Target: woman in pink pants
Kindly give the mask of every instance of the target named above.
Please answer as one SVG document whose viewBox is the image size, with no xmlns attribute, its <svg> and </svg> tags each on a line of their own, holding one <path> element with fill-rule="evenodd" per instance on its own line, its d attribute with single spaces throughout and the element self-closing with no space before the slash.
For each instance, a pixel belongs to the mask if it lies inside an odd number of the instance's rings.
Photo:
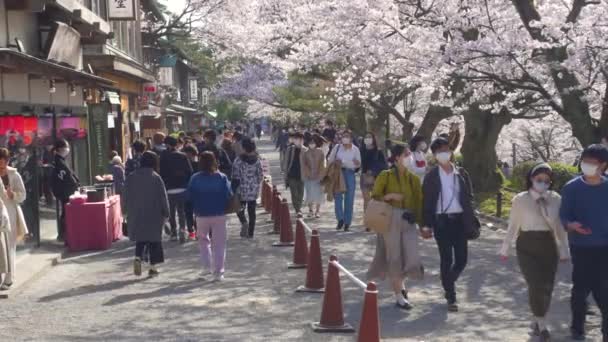
<svg viewBox="0 0 608 342">
<path fill-rule="evenodd" d="M 188 188 L 188 197 L 193 206 L 199 238 L 202 268 L 202 276 L 213 274 L 214 281 L 221 281 L 224 277 L 224 264 L 225 260 L 227 235 L 226 228 L 226 210 L 228 202 L 232 195 L 230 180 L 218 170 L 217 160 L 212 152 L 202 152 L 199 158 L 199 167 L 201 171 L 192 176 Z"/>
</svg>

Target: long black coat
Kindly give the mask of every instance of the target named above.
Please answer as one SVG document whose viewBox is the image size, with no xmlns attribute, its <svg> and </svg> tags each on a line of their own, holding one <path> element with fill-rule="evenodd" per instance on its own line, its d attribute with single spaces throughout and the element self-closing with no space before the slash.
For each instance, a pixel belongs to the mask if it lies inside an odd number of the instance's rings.
<svg viewBox="0 0 608 342">
<path fill-rule="evenodd" d="M 123 194 L 127 209 L 128 217 L 128 227 L 129 237 L 131 241 L 148 242 L 160 242 L 162 239 L 162 231 L 165 223 L 169 216 L 169 205 L 164 183 L 161 177 L 150 168 L 140 168 L 127 177 Z"/>
</svg>

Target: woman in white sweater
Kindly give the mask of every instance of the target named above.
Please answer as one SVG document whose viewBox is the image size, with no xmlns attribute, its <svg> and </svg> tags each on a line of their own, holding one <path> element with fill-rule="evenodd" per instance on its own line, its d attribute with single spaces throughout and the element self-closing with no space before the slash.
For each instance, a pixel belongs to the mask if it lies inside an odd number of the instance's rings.
<svg viewBox="0 0 608 342">
<path fill-rule="evenodd" d="M 531 169 L 526 180 L 528 191 L 518 194 L 513 200 L 508 231 L 499 253 L 503 261 L 507 259 L 512 242 L 516 240 L 516 251 L 520 268 L 528 286 L 529 304 L 534 317 L 532 328 L 534 334 L 539 336 L 541 341 L 550 341 L 550 335 L 545 322 L 545 317 L 549 309 L 558 265 L 558 260 L 565 261 L 570 258 L 567 235 L 559 218 L 559 211 L 561 203 L 560 195 L 550 190 L 553 172 L 548 164 L 542 163 Z"/>
</svg>

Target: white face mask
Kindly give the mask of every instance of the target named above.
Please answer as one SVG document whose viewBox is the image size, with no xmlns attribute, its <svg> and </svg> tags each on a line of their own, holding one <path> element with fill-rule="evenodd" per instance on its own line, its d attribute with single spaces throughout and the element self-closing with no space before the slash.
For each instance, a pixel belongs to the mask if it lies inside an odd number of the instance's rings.
<svg viewBox="0 0 608 342">
<path fill-rule="evenodd" d="M 450 162 L 452 154 L 450 153 L 452 152 L 440 152 L 435 155 L 436 160 L 441 164 L 446 164 Z"/>
<path fill-rule="evenodd" d="M 294 140 L 294 145 L 298 147 L 301 147 L 303 144 L 302 140 Z"/>
<path fill-rule="evenodd" d="M 343 137 L 342 140 L 342 144 L 345 144 L 346 145 L 351 143 L 351 139 L 347 137 Z"/>
<path fill-rule="evenodd" d="M 317 147 L 318 146 L 314 143 L 310 143 L 309 146 L 310 149 L 316 149 Z"/>
<path fill-rule="evenodd" d="M 584 175 L 590 177 L 598 175 L 598 172 L 599 166 L 596 165 L 583 162 L 582 164 L 581 162 L 581 169 Z"/>
<path fill-rule="evenodd" d="M 364 141 L 365 145 L 369 147 L 372 147 L 373 145 L 373 139 L 371 138 L 365 138 Z"/>
<path fill-rule="evenodd" d="M 533 185 L 534 190 L 541 194 L 547 192 L 549 189 L 550 185 L 544 182 L 539 182 L 535 181 L 534 180 Z"/>
<path fill-rule="evenodd" d="M 410 164 L 410 159 L 411 157 L 409 156 L 407 157 L 402 159 L 402 163 L 403 167 L 408 168 Z"/>
<path fill-rule="evenodd" d="M 427 148 L 427 144 L 425 143 L 421 143 L 418 147 L 418 151 L 425 151 Z"/>
</svg>

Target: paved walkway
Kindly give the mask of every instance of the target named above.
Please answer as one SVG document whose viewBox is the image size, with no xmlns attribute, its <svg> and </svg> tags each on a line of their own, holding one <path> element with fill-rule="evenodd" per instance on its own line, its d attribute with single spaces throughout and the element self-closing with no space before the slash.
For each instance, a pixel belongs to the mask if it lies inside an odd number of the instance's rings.
<svg viewBox="0 0 608 342">
<path fill-rule="evenodd" d="M 24 286 L 7 300 L 1 301 L 0 340 L 7 341 L 355 341 L 355 335 L 318 335 L 311 332 L 309 322 L 319 319 L 322 297 L 318 295 L 295 294 L 293 290 L 304 282 L 305 270 L 286 270 L 286 263 L 290 260 L 291 250 L 270 247 L 277 237 L 263 234 L 272 228 L 266 222 L 268 215 L 261 215 L 254 240 L 239 239 L 239 226 L 235 217 L 230 220 L 226 280 L 219 284 L 199 281 L 198 245 L 192 242 L 182 246 L 171 242 L 165 244 L 167 261 L 161 269 L 161 276 L 154 279 L 135 278 L 132 273 L 133 246 L 127 241 L 118 242 L 110 251 L 71 256 L 42 276 Z M 513 259 L 505 264 L 499 262 L 496 253 L 503 232 L 485 232 L 483 238 L 471 245 L 471 262 L 459 284 L 461 313 L 447 315 L 438 276 L 438 258 L 434 242 L 426 241 L 421 245 L 428 276 L 422 281 L 410 284 L 411 297 L 416 309 L 408 313 L 398 310 L 386 283 L 380 283 L 380 311 L 383 339 L 392 341 L 528 341 L 527 328 L 529 320 L 525 286 Z M 374 252 L 375 235 L 362 232 L 361 226 L 355 226 L 352 233 L 339 233 L 334 230 L 333 205 L 326 204 L 321 220 L 310 221 L 310 225 L 321 230 L 323 260 L 333 253 L 339 256 L 341 262 L 359 276 L 363 277 Z M 569 265 L 562 265 L 549 321 L 557 341 L 568 341 Z M 363 293 L 343 276 L 342 281 L 346 320 L 358 328 Z M 280 184 L 277 155 L 267 141 L 259 148 L 271 162 L 275 183 Z M 599 320 L 596 316 L 590 320 L 591 341 L 598 340 Z M 363 209 L 358 198 L 356 211 L 359 223 Z"/>
</svg>

